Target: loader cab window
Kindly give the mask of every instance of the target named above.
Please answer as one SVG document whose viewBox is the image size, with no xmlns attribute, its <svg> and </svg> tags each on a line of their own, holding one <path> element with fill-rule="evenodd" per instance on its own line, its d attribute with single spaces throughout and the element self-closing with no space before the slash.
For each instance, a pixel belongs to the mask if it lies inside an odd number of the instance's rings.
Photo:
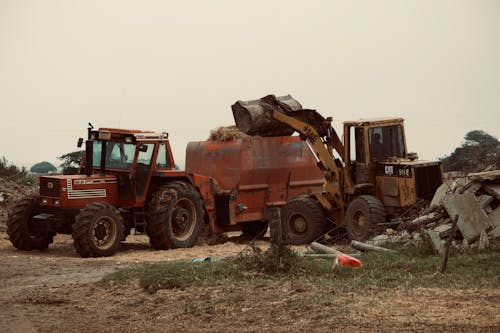
<svg viewBox="0 0 500 333">
<path fill-rule="evenodd" d="M 170 157 L 167 152 L 166 144 L 164 143 L 160 143 L 159 147 L 157 160 L 156 165 L 159 168 L 166 168 L 171 169 L 172 164 L 170 160 Z"/>
<path fill-rule="evenodd" d="M 369 128 L 368 133 L 369 137 L 370 157 L 371 161 L 383 161 L 390 157 L 394 157 L 401 158 L 405 157 L 405 150 L 402 126 L 400 125 L 394 125 L 392 126 L 386 126 Z"/>
<path fill-rule="evenodd" d="M 365 163 L 365 159 L 364 136 L 364 127 L 350 127 L 350 160 L 355 161 L 361 163 Z"/>
</svg>

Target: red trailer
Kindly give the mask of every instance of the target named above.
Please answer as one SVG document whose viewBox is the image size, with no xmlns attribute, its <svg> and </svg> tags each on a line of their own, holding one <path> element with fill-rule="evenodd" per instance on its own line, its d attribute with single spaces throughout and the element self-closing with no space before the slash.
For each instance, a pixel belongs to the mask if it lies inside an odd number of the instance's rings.
<svg viewBox="0 0 500 333">
<path fill-rule="evenodd" d="M 212 230 L 216 233 L 241 230 L 245 233 L 252 235 L 258 235 L 267 226 L 266 215 L 267 208 L 273 206 L 283 206 L 291 199 L 298 196 L 310 194 L 321 190 L 325 181 L 323 174 L 316 165 L 315 158 L 306 144 L 297 136 L 282 136 L 278 137 L 252 137 L 224 142 L 211 141 L 191 142 L 187 145 L 186 156 L 186 171 L 190 174 L 201 195 L 206 214 L 205 218 L 210 225 Z"/>
</svg>

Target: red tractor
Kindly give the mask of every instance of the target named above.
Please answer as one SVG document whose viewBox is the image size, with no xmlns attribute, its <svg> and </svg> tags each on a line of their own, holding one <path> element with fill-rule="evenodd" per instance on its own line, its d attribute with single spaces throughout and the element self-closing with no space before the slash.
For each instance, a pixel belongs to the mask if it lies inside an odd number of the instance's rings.
<svg viewBox="0 0 500 333">
<path fill-rule="evenodd" d="M 168 139 L 168 134 L 108 128 L 96 130 L 89 126 L 85 156 L 80 175 L 57 175 L 40 177 L 40 192 L 38 196 L 26 197 L 19 201 L 12 209 L 7 223 L 9 238 L 15 247 L 22 250 L 46 249 L 57 233 L 72 234 L 76 251 L 83 257 L 96 257 L 113 255 L 132 228 L 145 231 L 149 236 L 151 245 L 156 249 L 164 249 L 194 246 L 199 235 L 204 214 L 202 201 L 192 182 L 196 176 L 190 176 L 184 171 L 176 170 Z M 80 148 L 84 139 L 79 139 Z"/>
</svg>

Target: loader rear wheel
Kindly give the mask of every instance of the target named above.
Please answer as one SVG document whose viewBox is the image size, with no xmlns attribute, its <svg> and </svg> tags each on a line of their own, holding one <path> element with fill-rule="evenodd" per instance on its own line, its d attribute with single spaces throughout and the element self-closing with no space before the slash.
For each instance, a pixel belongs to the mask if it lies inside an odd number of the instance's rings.
<svg viewBox="0 0 500 333">
<path fill-rule="evenodd" d="M 281 216 L 282 224 L 282 231 L 285 242 L 296 245 L 307 244 L 312 242 L 321 237 L 325 230 L 326 222 L 325 212 L 315 199 L 308 197 L 298 197 L 291 200 L 283 207 Z"/>
<path fill-rule="evenodd" d="M 74 242 L 74 247 L 81 257 L 97 257 L 110 256 L 117 252 L 124 237 L 124 224 L 123 219 L 119 211 L 110 204 L 102 202 L 94 202 L 85 206 L 75 218 L 72 235 Z"/>
<path fill-rule="evenodd" d="M 154 194 L 148 206 L 148 222 L 146 230 L 149 237 L 152 247 L 158 250 L 172 248 L 182 248 L 191 247 L 197 242 L 203 221 L 203 208 L 201 199 L 199 194 L 190 184 L 180 181 L 173 181 L 162 188 Z"/>
<path fill-rule="evenodd" d="M 30 197 L 26 197 L 18 201 L 9 213 L 7 224 L 7 232 L 12 243 L 17 249 L 24 250 L 40 250 L 47 249 L 50 243 L 52 243 L 55 233 L 43 229 L 39 221 L 34 220 L 33 217 L 39 213 L 39 208 L 36 197 Z"/>
<path fill-rule="evenodd" d="M 346 221 L 349 237 L 353 240 L 364 241 L 375 235 L 379 227 L 379 223 L 385 222 L 385 209 L 381 201 L 376 197 L 369 195 L 361 195 L 353 200 L 349 205 L 346 214 Z"/>
</svg>

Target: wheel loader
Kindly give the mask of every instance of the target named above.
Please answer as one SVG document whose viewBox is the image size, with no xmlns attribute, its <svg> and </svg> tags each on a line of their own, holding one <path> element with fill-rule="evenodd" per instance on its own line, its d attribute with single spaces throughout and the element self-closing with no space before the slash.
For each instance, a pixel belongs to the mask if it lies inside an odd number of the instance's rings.
<svg viewBox="0 0 500 333">
<path fill-rule="evenodd" d="M 408 153 L 402 118 L 389 118 L 363 119 L 343 122 L 343 141 L 332 127 L 332 117 L 325 118 L 315 110 L 303 109 L 300 103 L 289 95 L 280 97 L 269 95 L 258 100 L 248 101 L 239 101 L 232 106 L 233 115 L 238 129 L 250 135 L 268 137 L 290 135 L 295 132 L 306 142 L 317 161 L 318 166 L 324 175 L 325 183 L 322 191 L 296 197 L 286 202 L 281 212 L 283 235 L 291 244 L 301 244 L 310 242 L 320 237 L 326 230 L 326 221 L 331 221 L 336 225 L 346 227 L 350 238 L 357 240 L 366 240 L 384 226 L 388 218 L 400 216 L 419 201 L 431 198 L 435 191 L 442 184 L 443 174 L 440 162 L 418 160 L 416 153 Z"/>
</svg>

